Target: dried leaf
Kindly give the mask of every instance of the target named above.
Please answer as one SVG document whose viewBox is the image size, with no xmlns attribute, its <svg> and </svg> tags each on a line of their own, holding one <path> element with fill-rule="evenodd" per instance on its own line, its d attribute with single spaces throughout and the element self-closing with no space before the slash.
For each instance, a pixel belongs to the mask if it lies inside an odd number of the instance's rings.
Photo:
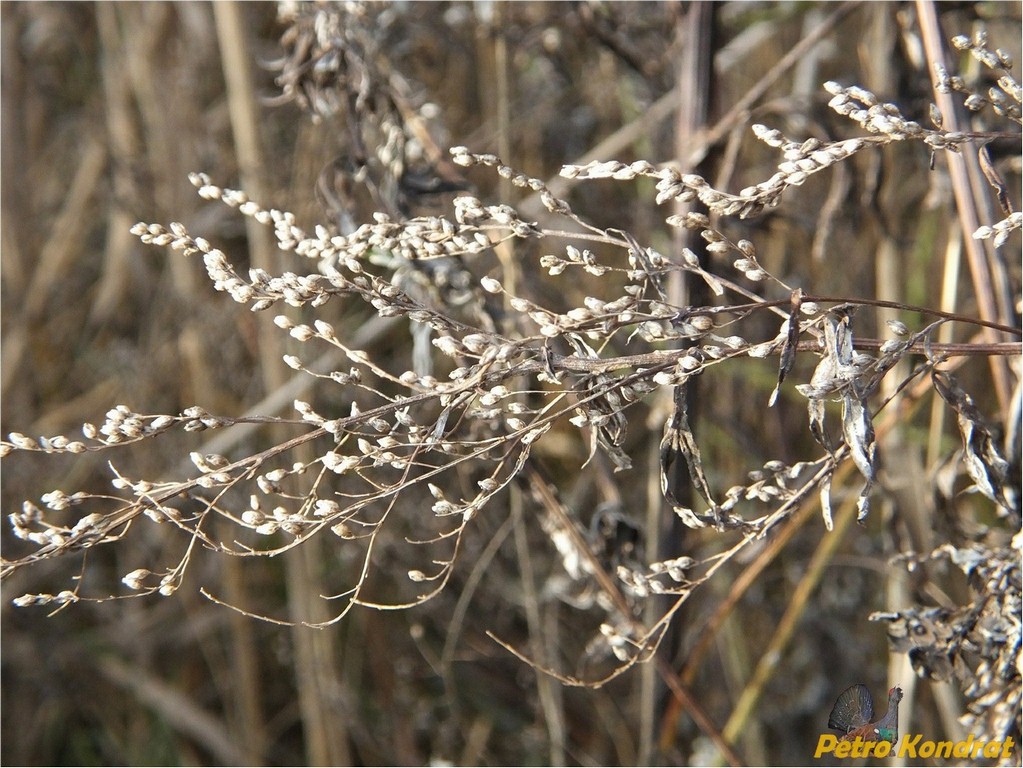
<svg viewBox="0 0 1023 768">
<path fill-rule="evenodd" d="M 773 406 L 780 391 L 781 386 L 786 376 L 794 364 L 799 335 L 799 320 L 802 291 L 798 288 L 791 293 L 791 308 L 786 328 L 786 336 L 781 350 L 777 383 L 769 399 L 769 407 Z"/>
<path fill-rule="evenodd" d="M 833 530 L 833 519 L 830 495 L 831 487 L 831 474 L 829 473 L 820 481 L 820 493 L 822 514 L 826 528 L 829 532 Z"/>
<path fill-rule="evenodd" d="M 854 461 L 868 483 L 873 483 L 876 479 L 876 445 L 870 410 L 865 401 L 860 399 L 851 392 L 846 392 L 843 402 L 843 434 Z"/>
<path fill-rule="evenodd" d="M 702 269 L 697 269 L 696 271 L 705 282 L 714 294 L 716 296 L 720 296 L 724 294 L 724 288 L 721 283 L 713 274 Z"/>
<path fill-rule="evenodd" d="M 868 481 L 862 489 L 857 499 L 857 523 L 863 525 L 869 513 L 870 504 L 869 499 L 869 494 L 872 488 L 873 483 Z"/>
<path fill-rule="evenodd" d="M 838 319 L 830 315 L 826 318 L 825 333 L 826 352 L 832 356 L 839 367 L 853 364 L 853 336 L 850 329 L 851 317 L 848 313 L 841 313 Z"/>
<path fill-rule="evenodd" d="M 687 527 L 695 529 L 707 527 L 707 523 L 690 508 L 682 506 L 673 505 L 673 510 L 675 514 L 679 516 Z"/>
<path fill-rule="evenodd" d="M 970 395 L 961 388 L 952 374 L 944 371 L 933 370 L 932 381 L 937 392 L 957 413 L 959 427 L 963 442 L 963 459 L 966 470 L 980 492 L 1004 509 L 1019 514 L 1018 503 L 1014 503 L 1006 493 L 1005 480 L 1009 470 L 1009 463 L 1000 453 L 991 431 Z"/>
<path fill-rule="evenodd" d="M 684 481 L 683 460 L 689 478 L 700 495 L 710 506 L 714 512 L 715 522 L 721 524 L 720 508 L 713 499 L 703 468 L 699 449 L 688 422 L 685 386 L 675 387 L 675 410 L 670 420 L 666 423 L 660 447 L 661 479 L 662 494 L 689 527 L 703 527 L 708 523 L 701 517 L 694 514 L 679 500 L 677 490 Z"/>
<path fill-rule="evenodd" d="M 997 170 L 992 163 L 988 149 L 985 144 L 978 149 L 978 157 L 981 169 L 986 179 L 995 191 L 999 203 L 1002 210 L 1007 216 L 1013 213 L 1013 207 L 1006 187 Z"/>
<path fill-rule="evenodd" d="M 609 376 L 598 373 L 581 379 L 578 386 L 580 393 L 586 393 L 586 402 L 583 411 L 591 425 L 591 459 L 597 445 L 601 447 L 614 466 L 615 472 L 632 468 L 631 459 L 622 448 L 627 428 L 627 422 L 623 413 L 624 404 L 616 389 L 620 382 Z M 574 347 L 577 356 L 584 359 L 600 359 L 597 354 L 578 334 L 570 333 L 565 335 L 566 340 Z"/>
<path fill-rule="evenodd" d="M 810 431 L 815 440 L 827 450 L 830 454 L 834 453 L 833 445 L 824 425 L 825 411 L 825 405 L 822 399 L 810 398 L 807 405 Z"/>
</svg>

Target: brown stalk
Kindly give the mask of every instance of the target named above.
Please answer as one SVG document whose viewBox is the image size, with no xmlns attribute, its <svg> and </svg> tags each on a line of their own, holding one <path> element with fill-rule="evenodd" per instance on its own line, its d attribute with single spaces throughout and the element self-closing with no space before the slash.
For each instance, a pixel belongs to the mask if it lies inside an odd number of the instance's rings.
<svg viewBox="0 0 1023 768">
<path fill-rule="evenodd" d="M 860 5 L 859 0 L 849 0 L 838 7 L 818 26 L 799 42 L 709 129 L 698 135 L 685 159 L 679 158 L 683 168 L 688 170 L 703 160 L 709 150 L 747 117 L 748 111 L 763 95 L 811 49 L 821 41 L 839 22 Z M 673 89 L 652 104 L 644 114 L 599 143 L 594 148 L 571 164 L 580 165 L 613 157 L 674 113 L 679 108 L 679 90 Z M 558 176 L 548 179 L 546 186 L 555 197 L 564 197 L 578 181 Z M 517 206 L 524 217 L 535 217 L 545 210 L 537 193 L 526 198 Z M 714 66 L 724 74 L 724 68 L 718 67 Z M 732 59 L 733 64 L 740 59 Z"/>
<path fill-rule="evenodd" d="M 215 25 L 220 49 L 233 136 L 241 183 L 258 200 L 266 200 L 266 184 L 263 175 L 264 159 L 247 41 L 248 34 L 239 6 L 232 0 L 213 5 Z M 316 763 L 346 756 L 347 743 L 342 734 L 336 743 L 328 725 L 308 666 L 318 663 L 313 638 L 305 628 L 296 627 L 291 630 L 296 647 L 296 683 L 302 708 L 304 730 L 310 757 Z M 265 748 L 258 736 L 264 732 L 260 704 L 262 697 L 256 645 L 250 624 L 238 612 L 232 612 L 232 646 L 239 655 L 235 661 L 244 699 L 240 707 L 246 730 L 254 739 L 253 750 L 261 757 Z M 274 391 L 284 384 L 280 366 L 276 364 L 282 352 L 277 336 L 263 323 L 260 327 L 259 348 L 260 366 L 267 391 Z M 271 271 L 276 266 L 272 241 L 267 230 L 248 218 L 245 222 L 252 264 Z M 306 574 L 312 571 L 311 565 L 305 561 L 312 547 L 303 547 L 289 552 L 285 561 L 289 590 L 309 591 L 314 586 L 307 584 Z M 246 590 L 236 563 L 228 571 L 225 586 L 231 602 L 236 605 L 243 604 Z M 332 669 L 333 659 L 328 657 L 325 669 Z M 331 748 L 335 743 L 341 745 L 335 752 Z"/>
<path fill-rule="evenodd" d="M 117 686 L 125 690 L 158 715 L 169 725 L 208 749 L 216 761 L 224 765 L 246 766 L 250 764 L 249 751 L 239 745 L 222 720 L 213 712 L 200 708 L 191 697 L 186 696 L 143 668 L 133 665 L 113 656 L 106 656 L 99 659 L 98 668 L 101 674 Z"/>
<path fill-rule="evenodd" d="M 760 574 L 777 557 L 799 529 L 809 521 L 817 510 L 817 496 L 808 496 L 748 568 L 738 576 L 725 598 L 706 622 L 704 630 L 688 656 L 680 673 L 681 680 L 688 685 L 692 683 L 713 643 L 716 633 Z M 748 716 L 775 666 L 777 659 L 772 661 L 766 652 L 752 679 L 744 691 L 743 707 L 746 711 L 741 720 Z M 677 702 L 672 702 L 662 719 L 660 740 L 661 754 L 666 754 L 673 742 L 680 707 Z M 840 510 L 839 529 L 826 536 L 826 540 L 842 541 L 841 531 L 848 527 L 848 519 L 854 517 L 851 510 L 855 503 L 854 499 Z M 906 417 L 902 411 L 892 411 L 884 421 L 876 427 L 879 441 Z M 921 397 L 932 389 L 928 379 L 917 380 L 907 396 L 917 407 L 922 402 Z M 785 644 L 791 637 L 791 626 L 782 638 L 782 629 L 786 626 L 783 618 L 770 647 L 779 659 Z M 840 483 L 855 470 L 852 461 L 841 461 L 834 470 L 833 483 Z M 831 557 L 833 549 L 825 551 L 823 542 L 815 557 Z M 961 365 L 963 360 L 946 366 L 945 370 L 953 370 Z M 798 618 L 799 612 L 792 619 Z"/>
<path fill-rule="evenodd" d="M 770 641 L 767 645 L 753 674 L 740 696 L 722 733 L 725 739 L 733 742 L 741 735 L 763 694 L 764 688 L 778 667 L 785 648 L 794 635 L 799 622 L 816 588 L 824 574 L 826 567 L 843 541 L 846 533 L 856 518 L 856 500 L 851 496 L 838 512 L 834 531 L 824 537 L 809 564 L 806 573 L 799 583 Z"/>
<path fill-rule="evenodd" d="M 997 220 L 986 194 L 978 193 L 985 185 L 979 161 L 975 153 L 968 151 L 960 153 L 945 152 L 951 177 L 969 265 L 980 316 L 985 321 L 1009 324 L 1011 316 L 996 293 L 996 286 L 1006 285 L 1005 280 L 995 278 L 989 242 L 975 239 L 972 235 L 982 223 Z M 916 6 L 928 62 L 946 64 L 944 43 L 945 37 L 941 29 L 935 4 L 930 0 L 918 0 Z M 1012 387 L 1008 361 L 992 358 L 990 364 L 996 397 L 1003 412 L 1008 410 Z M 935 89 L 935 99 L 948 131 L 957 131 L 967 129 L 960 106 L 955 101 L 951 93 L 942 93 Z M 988 340 L 995 341 L 994 333 L 987 333 Z"/>
<path fill-rule="evenodd" d="M 540 599 L 536 584 L 528 540 L 522 491 L 518 486 L 509 487 L 515 547 L 524 590 L 523 600 L 528 625 L 532 656 L 546 667 L 550 656 L 545 641 L 547 637 L 541 620 Z M 563 710 L 560 704 L 559 691 L 555 689 L 554 680 L 538 668 L 534 668 L 540 704 L 548 733 L 550 765 L 565 765 L 566 728 Z"/>
<path fill-rule="evenodd" d="M 632 610 L 615 582 L 603 567 L 590 548 L 573 521 L 552 491 L 549 484 L 531 462 L 527 467 L 528 480 L 533 491 L 543 501 L 545 506 L 572 539 L 576 549 L 586 557 L 593 575 L 601 589 L 608 597 L 621 617 L 632 624 L 638 637 L 645 635 L 647 630 L 632 617 Z M 713 723 L 700 704 L 691 695 L 667 662 L 655 655 L 655 662 L 661 678 L 697 725 L 716 745 L 732 766 L 737 766 L 745 764 Z M 538 667 L 537 661 L 527 659 L 502 641 L 501 645 L 525 660 L 532 666 Z M 562 681 L 579 683 L 562 677 Z M 652 647 L 656 649 L 656 639 Z"/>
<path fill-rule="evenodd" d="M 134 221 L 125 204 L 134 197 L 129 170 L 139 153 L 139 141 L 132 115 L 129 57 L 127 50 L 130 44 L 122 35 L 119 28 L 119 14 L 117 5 L 96 6 L 97 25 L 103 49 L 102 64 L 104 100 L 111 182 L 113 194 L 107 209 L 106 242 L 103 252 L 104 263 L 98 288 L 90 312 L 90 319 L 101 322 L 109 319 L 123 300 L 129 280 L 128 261 L 135 244 L 129 230 Z M 158 31 L 164 25 L 153 25 Z"/>
<path fill-rule="evenodd" d="M 684 15 L 678 12 L 674 43 L 679 48 L 676 91 L 678 95 L 678 107 L 676 111 L 674 145 L 676 156 L 681 158 L 691 151 L 710 121 L 712 105 L 711 91 L 717 80 L 714 52 L 716 8 L 708 2 L 689 5 Z M 651 477 L 648 485 L 654 493 L 647 511 L 647 550 L 662 560 L 681 555 L 686 535 L 681 519 L 675 514 L 663 519 L 663 497 L 660 486 L 660 459 L 650 462 Z M 655 657 L 656 670 L 673 695 L 671 701 L 679 703 L 696 719 L 702 712 L 696 712 L 686 686 L 673 672 L 665 657 L 671 658 L 679 644 L 680 627 L 677 623 L 669 627 Z M 651 764 L 655 745 L 658 713 L 655 708 L 662 696 L 654 684 L 653 669 L 648 667 L 642 678 L 640 763 Z M 700 409 L 701 388 L 696 380 L 683 387 L 666 388 L 660 392 L 652 410 L 664 421 L 678 406 L 691 411 L 695 421 Z M 668 301 L 677 306 L 707 303 L 710 298 L 703 282 L 682 271 L 674 271 L 668 277 L 666 288 Z M 672 232 L 672 246 L 680 254 L 684 248 L 693 248 L 706 264 L 706 253 L 696 231 L 680 228 Z M 652 626 L 664 604 L 664 600 L 654 600 L 647 606 L 644 620 Z M 677 216 L 693 210 L 705 210 L 702 204 L 676 201 L 672 207 Z M 687 495 L 678 502 L 690 506 L 694 492 L 687 483 L 679 492 Z M 681 340 L 675 344 L 682 351 L 692 344 Z M 692 167 L 695 172 L 706 172 L 701 161 Z"/>
</svg>

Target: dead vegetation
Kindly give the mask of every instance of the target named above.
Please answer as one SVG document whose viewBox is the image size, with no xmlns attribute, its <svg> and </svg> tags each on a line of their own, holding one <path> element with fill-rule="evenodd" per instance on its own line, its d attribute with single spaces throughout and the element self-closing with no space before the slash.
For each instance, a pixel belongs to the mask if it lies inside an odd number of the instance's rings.
<svg viewBox="0 0 1023 768">
<path fill-rule="evenodd" d="M 1020 739 L 1020 90 L 1012 66 L 1020 20 L 1016 5 L 500 4 L 4 5 L 3 411 L 5 763 L 484 764 L 806 763 L 837 693 L 855 682 L 902 685 L 905 733 Z"/>
</svg>

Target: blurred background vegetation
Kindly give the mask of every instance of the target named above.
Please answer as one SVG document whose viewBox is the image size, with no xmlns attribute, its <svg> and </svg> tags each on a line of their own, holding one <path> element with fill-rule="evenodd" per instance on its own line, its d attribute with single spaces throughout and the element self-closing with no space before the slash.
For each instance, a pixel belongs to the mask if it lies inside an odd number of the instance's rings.
<svg viewBox="0 0 1023 768">
<path fill-rule="evenodd" d="M 120 577 L 135 568 L 180 557 L 180 540 L 158 527 L 122 546 L 19 571 L 3 585 L 2 762 L 9 765 L 190 764 L 697 764 L 718 758 L 687 716 L 664 719 L 671 697 L 636 670 L 598 689 L 557 686 L 497 645 L 486 632 L 574 667 L 596 615 L 546 598 L 538 608 L 544 633 L 530 637 L 524 567 L 540 590 L 563 570 L 540 525 L 514 530 L 505 511 L 490 509 L 474 522 L 449 588 L 423 607 L 397 612 L 357 610 L 328 630 L 296 629 L 246 618 L 201 598 L 199 586 L 272 616 L 306 615 L 304 585 L 355 567 L 335 545 L 322 544 L 304 561 L 196 557 L 185 585 L 173 596 L 79 604 L 53 615 L 9 603 L 24 591 L 57 591 L 78 575 L 116 593 Z M 241 47 L 255 66 L 281 57 L 276 4 L 234 5 L 239 24 L 208 3 L 2 3 L 2 431 L 68 435 L 122 401 L 145 413 L 177 413 L 194 403 L 223 416 L 243 414 L 268 394 L 259 343 L 272 318 L 245 311 L 209 287 L 201 264 L 143 245 L 127 231 L 134 222 L 184 222 L 246 267 L 247 238 L 242 218 L 195 195 L 186 174 L 201 170 L 228 187 L 252 171 L 236 150 L 225 87 L 226 43 Z M 664 109 L 662 98 L 677 89 L 699 4 L 681 3 L 393 3 L 368 7 L 390 67 L 408 81 L 410 101 L 427 107 L 436 144 L 498 153 L 507 164 L 538 178 L 553 178 L 564 163 L 611 159 L 679 160 L 686 110 Z M 868 525 L 845 530 L 734 745 L 750 764 L 807 764 L 838 692 L 863 681 L 881 701 L 888 682 L 909 686 L 913 673 L 868 614 L 915 604 L 957 606 L 970 599 L 958 569 L 892 567 L 888 559 L 902 551 L 928 552 L 966 526 L 1001 526 L 988 501 L 939 488 L 939 464 L 959 443 L 954 420 L 930 394 L 880 446 L 888 473 Z M 701 174 L 731 192 L 770 177 L 779 158 L 753 138 L 748 125 L 760 122 L 796 138 L 856 136 L 856 127 L 828 110 L 822 81 L 862 85 L 923 124 L 934 96 L 912 3 L 723 2 L 709 16 L 713 77 L 700 132 L 741 101 L 796 44 L 834 16 L 821 42 L 791 64 L 700 157 Z M 891 299 L 936 308 L 951 291 L 957 311 L 975 316 L 974 286 L 953 267 L 961 238 L 944 159 L 917 143 L 898 143 L 861 154 L 789 192 L 779 208 L 752 220 L 727 222 L 727 232 L 754 241 L 766 269 L 819 294 Z M 791 462 L 818 454 L 806 428 L 805 401 L 791 393 L 768 411 L 774 365 L 747 359 L 701 379 L 695 428 L 707 467 L 724 487 L 771 458 Z M 686 681 L 706 712 L 722 729 L 826 535 L 819 516 L 809 514 L 745 592 Z M 293 211 L 306 229 L 326 219 L 315 184 L 346 143 L 337 120 L 312 121 L 293 103 L 259 108 L 262 204 Z M 675 246 L 648 179 L 626 184 L 584 183 L 567 192 L 575 211 L 602 227 L 618 227 L 667 254 Z M 3 461 L 4 513 L 54 487 L 104 493 L 111 478 L 104 454 L 79 456 L 12 455 Z M 678 668 L 750 562 L 732 562 L 685 604 L 663 653 Z M 1019 60 L 1019 3 L 937 3 L 945 38 L 981 27 Z M 956 736 L 964 699 L 951 683 L 921 682 L 904 705 L 903 727 L 936 739 Z M 160 478 L 175 474 L 197 439 L 177 433 L 112 458 L 126 475 Z M 598 498 L 573 475 L 587 451 L 567 441 L 541 458 L 585 526 Z M 638 458 L 632 481 L 646 495 L 646 463 L 655 459 L 662 421 L 633 416 L 627 449 Z M 975 359 L 957 374 L 991 420 L 1006 420 L 985 359 Z M 484 202 L 518 204 L 526 194 L 476 169 L 469 178 Z M 1019 189 L 1019 141 L 992 144 L 991 152 L 1011 191 Z M 400 546 L 381 572 L 381 594 L 408 582 Z M 696 558 L 715 550 L 713 531 L 686 531 L 679 548 Z M 268 100 L 280 94 L 269 67 L 252 67 L 253 89 Z M 522 278 L 547 295 L 535 252 L 522 248 Z M 1019 236 L 1005 247 L 1013 297 L 1019 293 Z M 882 319 L 863 312 L 859 333 L 881 335 Z M 396 333 L 379 340 L 378 356 L 407 340 Z M 806 357 L 791 378 L 807 381 L 816 359 Z M 363 307 L 337 319 L 359 324 L 371 316 Z M 963 71 L 984 77 L 963 53 Z M 5 529 L 5 553 L 19 551 Z M 301 566 L 321 571 L 304 581 Z"/>
</svg>

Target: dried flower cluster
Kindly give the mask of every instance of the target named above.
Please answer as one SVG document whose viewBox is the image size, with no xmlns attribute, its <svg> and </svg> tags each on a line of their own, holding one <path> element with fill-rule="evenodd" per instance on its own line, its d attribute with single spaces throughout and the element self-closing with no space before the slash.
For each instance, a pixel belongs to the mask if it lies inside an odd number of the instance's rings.
<svg viewBox="0 0 1023 768">
<path fill-rule="evenodd" d="M 366 590 L 379 551 L 396 540 L 420 547 L 424 556 L 406 570 L 415 593 L 388 606 L 422 604 L 446 585 L 473 520 L 498 506 L 513 483 L 527 481 L 543 509 L 540 522 L 564 562 L 564 579 L 550 588 L 560 599 L 606 612 L 586 654 L 617 659 L 616 673 L 651 656 L 673 614 L 722 566 L 762 540 L 809 499 L 818 497 L 825 527 L 833 528 L 832 482 L 848 459 L 864 480 L 855 500 L 859 521 L 866 521 L 884 447 L 876 428 L 881 382 L 898 370 L 897 392 L 928 379 L 957 415 L 963 442 L 961 471 L 1008 522 L 1019 525 L 1020 501 L 1009 456 L 969 397 L 944 368 L 950 354 L 935 339 L 947 316 L 911 332 L 900 322 L 889 339 L 861 339 L 856 324 L 857 299 L 807 295 L 761 265 L 754 242 L 730 235 L 727 221 L 760 216 L 812 176 L 895 141 L 918 141 L 932 151 L 968 152 L 985 134 L 944 131 L 937 113 L 927 129 L 863 88 L 825 82 L 831 108 L 864 135 L 840 140 L 788 138 L 776 129 L 754 124 L 753 135 L 780 155 L 776 174 L 733 195 L 674 165 L 610 161 L 564 166 L 561 176 L 578 181 L 653 179 L 653 204 L 699 201 L 708 213 L 665 214 L 667 224 L 696 232 L 721 268 L 707 266 L 692 250 L 665 254 L 633 237 L 615 221 L 591 223 L 541 181 L 461 145 L 450 150 L 450 165 L 489 172 L 539 196 L 548 215 L 574 227 L 575 235 L 523 219 L 511 204 L 486 204 L 439 174 L 449 161 L 433 154 L 424 121 L 374 44 L 364 5 L 349 5 L 331 12 L 289 3 L 291 25 L 279 80 L 284 95 L 321 117 L 346 114 L 354 159 L 345 183 L 367 184 L 379 211 L 367 222 L 336 188 L 334 221 L 305 230 L 290 212 L 270 208 L 197 172 L 189 178 L 202 198 L 224 204 L 272 230 L 293 271 L 240 270 L 225 252 L 180 224 L 137 223 L 131 230 L 142 242 L 201 258 L 212 286 L 255 312 L 274 309 L 276 327 L 310 351 L 283 357 L 287 367 L 317 378 L 331 397 L 294 401 L 294 417 L 263 422 L 289 424 L 296 436 L 236 457 L 192 451 L 193 472 L 176 480 L 129 478 L 115 468 L 109 497 L 56 488 L 8 515 L 13 531 L 32 551 L 3 559 L 3 576 L 42 561 L 118 542 L 148 522 L 178 528 L 187 543 L 178 563 L 140 563 L 121 577 L 130 593 L 170 595 L 177 589 L 197 547 L 230 556 L 274 556 L 319 535 L 335 536 L 363 560 L 356 581 L 339 589 L 333 623 L 357 605 L 380 605 Z M 968 681 L 972 723 L 991 736 L 1018 730 L 1020 628 L 1018 547 L 987 552 L 965 547 L 940 550 L 968 573 L 977 598 L 970 606 L 936 616 L 918 609 L 881 617 L 900 627 L 927 620 L 934 642 L 922 646 L 911 628 L 896 637 L 922 671 Z M 707 559 L 645 557 L 629 519 L 607 511 L 584 532 L 551 499 L 534 453 L 552 435 L 584 448 L 587 459 L 626 472 L 635 460 L 628 438 L 633 407 L 658 390 L 673 392 L 674 411 L 664 420 L 659 460 L 665 507 L 690 528 L 721 532 L 722 550 Z M 805 398 L 809 431 L 821 451 L 791 463 L 771 459 L 731 482 L 705 464 L 681 394 L 694 377 L 741 358 L 776 358 L 777 386 L 764 408 L 774 404 L 798 358 L 816 357 L 813 374 L 793 389 Z M 176 414 L 149 414 L 118 404 L 100 426 L 84 424 L 81 436 L 9 434 L 0 444 L 0 456 L 26 451 L 81 454 L 148 442 L 173 429 L 194 432 L 228 429 L 242 421 L 193 407 Z M 314 315 L 321 306 L 361 301 L 382 318 L 398 318 L 432 346 L 399 368 L 352 344 L 349 331 Z M 1020 124 L 1020 91 L 1007 56 L 978 38 L 953 41 L 1001 75 L 986 95 L 971 93 L 962 79 L 938 72 L 938 87 L 968 94 L 966 104 Z M 556 290 L 538 292 L 535 281 L 511 282 L 486 256 L 506 244 L 539 248 L 535 272 Z M 706 307 L 674 304 L 665 287 L 673 272 L 704 283 L 717 302 Z M 1003 247 L 1023 223 L 1018 212 L 1006 209 L 1004 220 L 983 225 L 973 236 Z M 74 589 L 18 596 L 16 605 L 58 605 L 108 597 Z M 411 216 L 415 193 L 458 192 L 443 215 Z M 557 286 L 590 277 L 606 292 L 572 305 Z M 653 625 L 641 622 L 645 603 L 665 594 L 674 600 Z M 333 370 L 315 370 L 316 349 L 336 349 L 345 363 Z M 770 334 L 743 325 L 750 318 L 770 318 Z M 232 535 L 215 534 L 214 518 L 231 524 Z M 411 272 L 437 290 L 414 291 Z M 679 483 L 691 483 L 695 498 L 683 499 Z M 302 308 L 306 323 L 284 309 Z"/>
<path fill-rule="evenodd" d="M 957 608 L 913 608 L 893 613 L 877 612 L 870 619 L 887 622 L 890 641 L 894 649 L 908 654 L 914 668 L 921 676 L 936 680 L 959 680 L 969 704 L 961 722 L 970 733 L 982 733 L 997 739 L 1019 738 L 1019 711 L 1023 703 L 1023 680 L 1019 663 L 1023 629 L 1020 617 L 1023 609 L 1023 581 L 1020 568 L 1020 554 L 1023 547 L 1023 535 L 1017 533 L 1010 546 L 993 547 L 980 543 L 958 548 L 950 544 L 944 545 L 930 555 L 932 561 L 949 561 L 966 574 L 972 601 Z M 919 562 L 909 561 L 907 565 L 917 567 Z"/>
</svg>

